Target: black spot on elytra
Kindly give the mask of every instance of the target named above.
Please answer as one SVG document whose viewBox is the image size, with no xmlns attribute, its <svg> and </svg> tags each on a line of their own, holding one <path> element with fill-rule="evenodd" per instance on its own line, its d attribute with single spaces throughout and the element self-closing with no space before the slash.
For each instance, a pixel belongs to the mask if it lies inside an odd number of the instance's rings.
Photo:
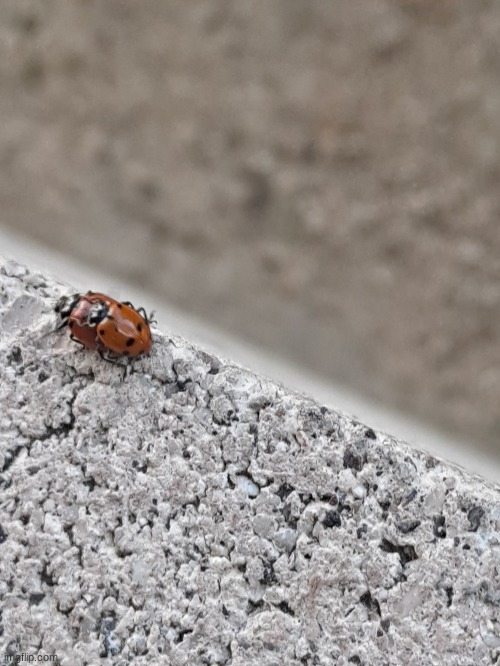
<svg viewBox="0 0 500 666">
<path fill-rule="evenodd" d="M 118 303 L 117 306 L 119 309 L 122 309 L 123 305 L 122 303 Z"/>
<path fill-rule="evenodd" d="M 126 344 L 127 347 L 131 347 L 134 344 L 135 340 L 135 339 L 131 337 L 127 339 Z"/>
<path fill-rule="evenodd" d="M 104 328 L 103 330 L 99 330 L 99 333 L 101 337 L 104 337 L 106 332 Z"/>
<path fill-rule="evenodd" d="M 143 327 L 142 324 L 143 323 L 138 322 L 140 323 L 137 323 L 136 327 L 138 332 L 141 332 Z"/>
</svg>

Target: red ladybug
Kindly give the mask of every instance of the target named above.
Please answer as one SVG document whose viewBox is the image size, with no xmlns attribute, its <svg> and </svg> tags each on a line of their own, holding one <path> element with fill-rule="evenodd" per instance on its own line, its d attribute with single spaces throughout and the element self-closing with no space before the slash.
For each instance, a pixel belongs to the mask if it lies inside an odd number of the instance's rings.
<svg viewBox="0 0 500 666">
<path fill-rule="evenodd" d="M 75 294 L 69 297 L 62 297 L 56 305 L 55 310 L 60 316 L 62 321 L 57 331 L 67 325 L 70 330 L 70 338 L 90 349 L 101 349 L 102 346 L 97 336 L 96 325 L 90 323 L 90 312 L 92 307 L 92 303 L 80 294 Z M 103 314 L 105 315 L 107 308 Z"/>
<path fill-rule="evenodd" d="M 91 349 L 97 349 L 101 355 L 107 358 L 114 357 L 128 357 L 133 358 L 150 352 L 152 342 L 150 324 L 153 320 L 149 317 L 143 308 L 135 309 L 131 302 L 120 302 L 104 294 L 90 291 L 83 295 L 79 294 L 61 298 L 58 302 L 55 309 L 62 320 L 58 330 L 67 325 L 70 329 L 70 338 Z"/>
</svg>

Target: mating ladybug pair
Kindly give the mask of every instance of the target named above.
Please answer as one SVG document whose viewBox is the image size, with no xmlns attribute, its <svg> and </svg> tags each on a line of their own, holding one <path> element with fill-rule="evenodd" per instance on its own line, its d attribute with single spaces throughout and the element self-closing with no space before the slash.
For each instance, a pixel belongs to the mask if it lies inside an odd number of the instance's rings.
<svg viewBox="0 0 500 666">
<path fill-rule="evenodd" d="M 71 339 L 81 344 L 87 348 L 97 350 L 102 357 L 111 361 L 116 360 L 120 357 L 126 357 L 133 358 L 150 352 L 152 341 L 150 326 L 153 319 L 148 316 L 144 308 L 135 309 L 131 302 L 119 302 L 104 294 L 89 291 L 85 294 L 77 294 L 67 297 L 62 297 L 54 308 L 62 320 L 56 331 L 68 325 Z"/>
</svg>

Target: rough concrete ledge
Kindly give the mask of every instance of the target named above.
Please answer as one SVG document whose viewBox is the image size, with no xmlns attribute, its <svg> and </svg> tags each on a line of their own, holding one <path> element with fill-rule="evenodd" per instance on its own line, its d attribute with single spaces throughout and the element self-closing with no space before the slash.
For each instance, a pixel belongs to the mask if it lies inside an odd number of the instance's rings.
<svg viewBox="0 0 500 666">
<path fill-rule="evenodd" d="M 156 332 L 152 356 L 137 362 L 124 382 L 120 370 L 72 343 L 65 332 L 54 334 L 53 302 L 69 290 L 12 262 L 3 262 L 0 272 L 0 469 L 0 539 L 1 659 L 6 655 L 58 655 L 61 664 L 172 665 L 224 664 L 233 666 L 334 665 L 404 665 L 468 666 L 500 664 L 500 489 L 288 390 L 232 364 L 224 362 L 179 339 Z"/>
</svg>

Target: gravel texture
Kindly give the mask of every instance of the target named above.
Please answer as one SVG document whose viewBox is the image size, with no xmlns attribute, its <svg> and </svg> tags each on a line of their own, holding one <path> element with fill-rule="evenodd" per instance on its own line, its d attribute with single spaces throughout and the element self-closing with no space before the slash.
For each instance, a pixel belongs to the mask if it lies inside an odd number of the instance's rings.
<svg viewBox="0 0 500 666">
<path fill-rule="evenodd" d="M 1 649 L 4 654 L 57 654 L 62 665 L 137 664 L 264 666 L 301 665 L 488 666 L 500 663 L 500 490 L 455 468 L 233 364 L 212 356 L 181 339 L 154 331 L 155 343 L 150 357 L 135 362 L 129 375 L 71 342 L 66 332 L 54 333 L 54 299 L 71 290 L 11 262 L 3 262 L 0 271 L 0 469 L 0 557 Z"/>
</svg>

